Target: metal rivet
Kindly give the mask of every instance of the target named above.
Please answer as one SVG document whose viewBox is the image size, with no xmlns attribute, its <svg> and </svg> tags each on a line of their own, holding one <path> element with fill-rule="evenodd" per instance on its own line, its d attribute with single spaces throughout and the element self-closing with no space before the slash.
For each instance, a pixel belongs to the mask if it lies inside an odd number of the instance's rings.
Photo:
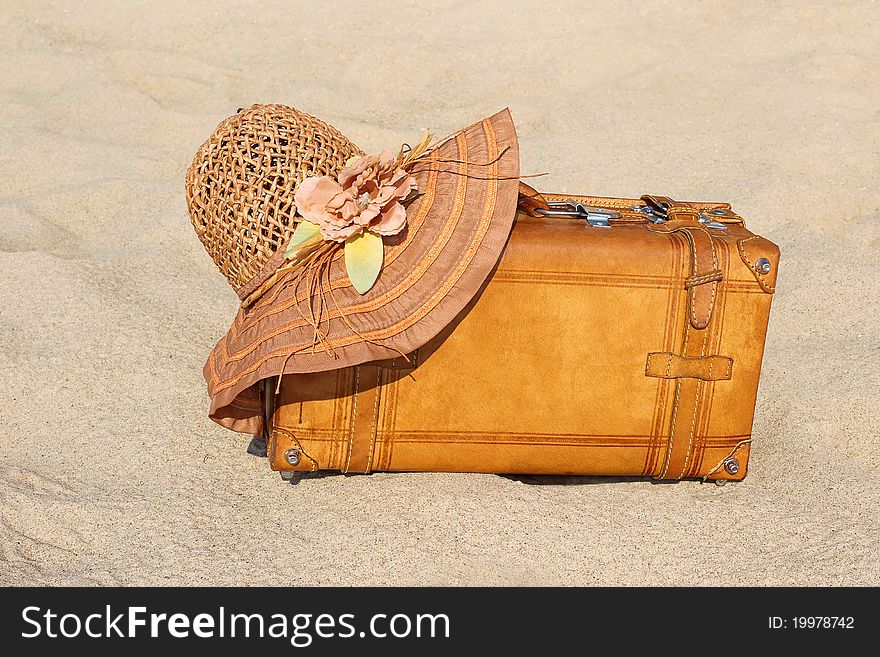
<svg viewBox="0 0 880 657">
<path fill-rule="evenodd" d="M 766 258 L 761 258 L 756 261 L 755 266 L 755 270 L 759 273 L 766 274 L 770 272 L 772 268 L 770 261 Z"/>
<path fill-rule="evenodd" d="M 724 469 L 731 475 L 735 475 L 739 472 L 740 468 L 739 461 L 734 457 L 728 457 L 723 463 Z"/>
<path fill-rule="evenodd" d="M 300 462 L 300 451 L 297 449 L 288 449 L 285 453 L 285 457 L 287 461 L 290 465 L 295 466 Z"/>
</svg>

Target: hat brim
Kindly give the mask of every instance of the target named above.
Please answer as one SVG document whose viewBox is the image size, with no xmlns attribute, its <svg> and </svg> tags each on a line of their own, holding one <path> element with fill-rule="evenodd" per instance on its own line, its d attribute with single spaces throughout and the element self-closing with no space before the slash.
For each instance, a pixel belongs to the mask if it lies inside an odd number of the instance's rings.
<svg viewBox="0 0 880 657">
<path fill-rule="evenodd" d="M 385 261 L 375 286 L 363 296 L 351 286 L 340 254 L 333 262 L 322 284 L 325 306 L 321 328 L 326 341 L 315 345 L 315 329 L 308 321 L 309 286 L 292 283 L 293 273 L 278 280 L 252 307 L 240 310 L 231 328 L 213 350 L 203 370 L 211 400 L 209 416 L 218 423 L 235 431 L 261 434 L 263 422 L 257 382 L 283 373 L 307 373 L 343 368 L 411 353 L 439 334 L 469 303 L 498 261 L 510 234 L 517 207 L 519 167 L 517 135 L 508 109 L 450 136 L 414 165 L 411 171 L 423 195 L 407 208 L 407 227 L 401 234 L 385 239 Z"/>
</svg>

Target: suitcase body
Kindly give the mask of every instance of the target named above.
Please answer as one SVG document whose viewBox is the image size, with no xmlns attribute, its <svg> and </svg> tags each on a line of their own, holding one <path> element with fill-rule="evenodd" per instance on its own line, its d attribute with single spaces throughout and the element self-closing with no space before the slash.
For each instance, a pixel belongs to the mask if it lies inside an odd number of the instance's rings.
<svg viewBox="0 0 880 657">
<path fill-rule="evenodd" d="M 500 263 L 462 315 L 433 340 L 408 357 L 313 374 L 285 375 L 275 396 L 275 381 L 266 381 L 267 441 L 271 467 L 277 470 L 424 471 L 641 476 L 668 479 L 693 478 L 739 480 L 745 476 L 766 330 L 779 260 L 779 248 L 750 231 L 726 203 L 679 203 L 663 197 L 619 198 L 545 196 L 561 206 L 560 215 L 530 216 L 520 211 Z"/>
</svg>

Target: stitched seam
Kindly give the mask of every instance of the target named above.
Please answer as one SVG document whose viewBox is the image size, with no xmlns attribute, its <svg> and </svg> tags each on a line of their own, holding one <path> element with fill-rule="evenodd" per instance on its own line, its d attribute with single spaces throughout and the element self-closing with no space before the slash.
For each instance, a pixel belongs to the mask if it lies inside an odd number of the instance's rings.
<svg viewBox="0 0 880 657">
<path fill-rule="evenodd" d="M 693 276 L 688 278 L 685 282 L 685 287 L 688 288 L 703 284 L 709 282 L 719 281 L 723 279 L 723 272 L 716 270 L 700 276 Z"/>
<path fill-rule="evenodd" d="M 680 296 L 677 292 L 674 283 L 680 276 L 681 259 L 683 254 L 679 248 L 680 238 L 672 233 L 667 233 L 667 237 L 672 245 L 672 267 L 669 278 L 671 283 L 669 299 L 666 304 L 669 314 L 664 327 L 663 345 L 668 345 L 670 359 L 675 345 L 675 334 L 676 318 L 680 301 Z M 659 406 L 656 410 L 657 415 L 656 424 L 652 426 L 648 451 L 642 475 L 647 475 L 653 472 L 658 462 L 662 432 L 662 422 L 668 403 L 668 384 L 665 380 L 657 387 L 660 394 L 659 401 Z M 667 371 L 671 366 L 671 360 L 667 360 Z"/>
<path fill-rule="evenodd" d="M 318 463 L 305 449 L 297 438 L 294 433 L 278 427 L 273 427 L 273 433 L 277 432 L 284 434 L 295 443 L 300 452 L 310 460 L 312 464 L 310 471 L 313 472 L 321 468 Z"/>
<path fill-rule="evenodd" d="M 768 285 L 764 279 L 764 275 L 756 270 L 754 264 L 749 259 L 745 253 L 744 248 L 745 243 L 758 238 L 760 236 L 754 235 L 753 236 L 746 238 L 737 241 L 737 246 L 740 257 L 747 266 L 763 290 L 771 294 L 775 293 L 776 287 Z"/>
<path fill-rule="evenodd" d="M 381 397 L 381 386 L 382 370 L 380 367 L 377 372 L 376 391 L 376 398 L 374 406 L 374 412 L 371 424 L 371 433 L 370 431 L 371 441 L 368 456 L 365 468 L 365 474 L 370 472 L 371 468 L 374 448 L 377 439 L 378 427 L 378 422 L 379 404 Z"/>
<path fill-rule="evenodd" d="M 707 324 L 711 317 L 714 309 L 718 287 L 718 282 L 712 282 L 712 294 L 707 315 Z M 714 265 L 716 270 L 718 270 L 717 252 L 712 236 L 709 235 L 712 251 Z M 705 340 L 704 342 L 704 349 L 705 347 Z"/>
<path fill-rule="evenodd" d="M 673 407 L 673 411 L 666 453 L 664 466 L 659 476 L 660 480 L 664 478 L 669 468 L 675 434 L 677 414 L 678 413 L 682 381 L 677 379 L 676 384 L 676 393 Z M 685 328 L 685 338 L 682 352 L 687 354 L 687 348 L 690 332 L 690 325 L 686 323 Z"/>
<path fill-rule="evenodd" d="M 421 437 L 431 437 L 441 441 L 445 439 L 466 442 L 470 440 L 478 441 L 510 438 L 525 440 L 532 442 L 543 441 L 563 441 L 567 439 L 593 438 L 611 443 L 633 441 L 648 440 L 652 437 L 648 433 L 630 435 L 563 433 L 559 434 L 551 433 L 529 432 L 521 433 L 517 432 L 453 431 L 448 432 L 443 430 L 429 431 L 408 430 L 400 432 L 401 439 L 416 441 Z M 299 432 L 305 438 L 319 442 L 333 442 L 333 437 L 329 434 L 329 430 L 306 427 Z M 734 444 L 728 439 L 741 438 L 745 434 L 713 436 L 707 437 L 708 442 L 721 445 Z"/>
<path fill-rule="evenodd" d="M 687 467 L 689 463 L 692 449 L 697 417 L 700 406 L 700 397 L 703 391 L 704 385 L 703 381 L 698 380 L 691 425 L 689 436 L 688 445 L 682 470 L 677 479 L 682 479 L 687 471 Z M 705 356 L 705 352 L 709 334 L 709 329 L 707 325 L 704 334 L 700 352 L 701 356 Z"/>
<path fill-rule="evenodd" d="M 348 472 L 350 464 L 352 453 L 356 419 L 358 390 L 359 386 L 359 376 L 360 366 L 355 367 L 355 380 L 353 396 L 353 405 L 348 454 L 346 466 L 343 472 Z"/>
<path fill-rule="evenodd" d="M 696 242 L 691 231 L 696 229 L 688 227 L 679 229 L 687 235 L 692 253 L 692 277 L 696 277 L 697 273 L 697 255 Z M 691 320 L 694 325 L 698 324 L 696 313 L 696 290 L 690 287 L 689 294 L 689 300 Z M 713 269 L 718 272 L 718 266 L 717 255 L 712 235 L 705 229 L 700 228 L 695 228 L 705 234 L 709 240 L 710 248 L 713 260 Z M 712 283 L 712 296 L 710 300 L 707 316 L 711 319 L 711 314 L 714 307 L 715 299 L 717 291 L 717 283 Z"/>
<path fill-rule="evenodd" d="M 393 376 L 386 376 L 386 381 L 383 385 L 381 406 L 382 424 L 382 439 L 381 448 L 377 448 L 376 459 L 376 469 L 380 470 L 384 468 L 385 458 L 390 437 L 390 422 L 392 409 L 393 393 Z"/>
<path fill-rule="evenodd" d="M 691 270 L 694 277 L 697 273 L 697 253 L 695 241 L 693 235 L 688 231 L 684 231 L 688 238 L 688 241 L 691 248 L 692 256 L 692 265 Z M 694 324 L 697 324 L 696 313 L 696 305 L 695 301 L 696 295 L 696 290 L 689 290 L 690 297 L 689 299 L 690 303 L 691 319 Z"/>
<path fill-rule="evenodd" d="M 697 252 L 694 237 L 688 230 L 683 230 L 688 239 L 689 246 L 691 247 L 691 255 L 692 264 L 691 268 L 692 276 L 697 275 Z M 691 321 L 695 326 L 697 324 L 696 313 L 696 290 L 691 289 L 689 292 L 689 302 Z"/>
<path fill-rule="evenodd" d="M 399 380 L 393 380 L 389 392 L 389 412 L 390 416 L 388 430 L 382 445 L 385 452 L 384 470 L 390 469 L 392 463 L 392 459 L 396 437 L 396 419 L 398 407 L 397 402 L 399 391 Z"/>
<path fill-rule="evenodd" d="M 751 444 L 753 438 L 749 437 L 737 443 L 733 448 L 716 466 L 711 469 L 703 476 L 702 481 L 707 481 L 708 477 L 719 470 L 727 459 L 735 455 L 738 450 L 744 445 Z"/>
<path fill-rule="evenodd" d="M 346 370 L 338 368 L 335 372 L 335 378 L 334 385 L 335 397 L 333 407 L 333 413 L 330 428 L 330 434 L 333 439 L 329 452 L 328 463 L 337 464 L 337 453 L 340 443 L 345 442 L 336 439 L 338 429 L 341 429 L 342 419 L 345 414 L 339 410 L 344 407 L 345 391 L 341 389 L 341 376 Z"/>
<path fill-rule="evenodd" d="M 713 265 L 715 272 L 720 271 L 718 265 L 718 257 L 715 242 L 713 237 L 706 229 L 702 229 L 709 239 L 710 248 L 713 260 Z M 707 324 L 711 318 L 715 303 L 718 286 L 717 282 L 712 283 L 712 293 L 707 314 Z M 701 355 L 704 351 L 706 342 L 704 338 L 703 348 L 701 350 Z"/>
<path fill-rule="evenodd" d="M 681 380 L 676 380 L 676 394 L 674 404 L 671 427 L 667 447 L 664 466 L 659 476 L 660 480 L 664 478 L 668 470 L 670 462 L 671 452 L 673 446 L 676 420 L 679 404 L 681 388 Z"/>
<path fill-rule="evenodd" d="M 683 466 L 681 471 L 677 479 L 683 478 L 689 463 L 692 448 L 696 422 L 702 390 L 704 385 L 702 381 L 698 381 L 697 386 L 697 392 L 695 398 L 694 408 L 689 436 L 688 445 Z"/>
<path fill-rule="evenodd" d="M 382 433 L 382 442 L 381 447 L 376 456 L 378 470 L 382 470 L 386 469 L 387 455 L 391 433 L 390 424 L 393 410 L 394 382 L 394 377 L 391 375 L 383 386 L 382 402 L 382 416 L 383 420 Z"/>
<path fill-rule="evenodd" d="M 720 270 L 715 270 L 704 275 L 692 278 L 691 281 L 697 281 L 713 279 L 723 274 Z"/>
<path fill-rule="evenodd" d="M 707 381 L 730 380 L 733 361 L 730 357 L 716 355 L 702 356 L 678 356 L 668 353 L 653 352 L 648 354 L 645 369 L 645 377 L 669 379 L 690 378 Z M 708 363 L 708 372 L 704 373 L 691 371 L 691 364 L 698 364 L 704 361 Z M 682 371 L 675 373 L 671 373 L 671 365 L 677 359 L 683 362 Z M 665 370 L 661 373 L 656 361 L 661 357 L 665 357 L 667 364 Z M 723 363 L 725 367 L 725 373 L 719 377 L 714 376 L 715 367 Z"/>
</svg>

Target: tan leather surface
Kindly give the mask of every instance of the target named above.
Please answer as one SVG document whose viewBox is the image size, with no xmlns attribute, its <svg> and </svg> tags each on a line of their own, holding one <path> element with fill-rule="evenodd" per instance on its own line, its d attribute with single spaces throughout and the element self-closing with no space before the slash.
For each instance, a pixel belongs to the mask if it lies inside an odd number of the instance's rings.
<svg viewBox="0 0 880 657">
<path fill-rule="evenodd" d="M 760 365 L 780 251 L 770 241 L 753 237 L 733 212 L 719 219 L 728 230 L 709 230 L 685 213 L 665 224 L 650 224 L 630 209 L 638 200 L 576 197 L 589 205 L 616 208 L 622 215 L 608 228 L 591 227 L 581 219 L 519 215 L 500 263 L 480 293 L 448 328 L 419 350 L 417 367 L 389 367 L 387 362 L 320 373 L 284 376 L 270 436 L 270 458 L 273 469 L 329 469 L 345 471 L 402 470 L 650 476 L 671 479 L 706 476 L 712 479 L 741 479 L 746 473 Z M 773 264 L 763 286 L 747 262 L 765 257 Z M 303 449 L 305 458 L 292 467 L 284 459 L 286 449 Z M 732 454 L 740 469 L 732 475 L 721 465 Z M 693 276 L 720 273 L 705 283 L 693 284 Z M 693 208 L 730 208 L 723 204 L 694 204 Z M 566 198 L 547 194 L 548 201 Z"/>
</svg>

